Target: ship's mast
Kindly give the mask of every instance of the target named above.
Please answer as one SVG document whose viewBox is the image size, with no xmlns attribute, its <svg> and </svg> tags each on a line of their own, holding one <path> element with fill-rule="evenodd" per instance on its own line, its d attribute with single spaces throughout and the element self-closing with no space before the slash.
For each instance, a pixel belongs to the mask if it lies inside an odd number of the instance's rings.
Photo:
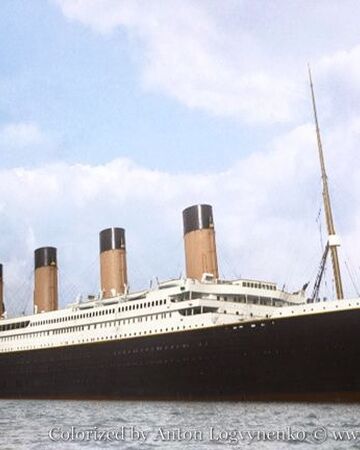
<svg viewBox="0 0 360 450">
<path fill-rule="evenodd" d="M 333 270 L 335 282 L 336 293 L 337 299 L 344 299 L 343 290 L 338 256 L 337 247 L 339 246 L 339 242 L 335 230 L 331 206 L 325 163 L 319 127 L 314 92 L 310 67 L 308 67 L 309 73 L 309 77 L 312 99 L 313 108 L 315 124 L 316 128 L 317 140 L 320 161 L 323 189 L 323 196 L 325 215 L 328 234 L 328 245 L 330 249 Z"/>
</svg>

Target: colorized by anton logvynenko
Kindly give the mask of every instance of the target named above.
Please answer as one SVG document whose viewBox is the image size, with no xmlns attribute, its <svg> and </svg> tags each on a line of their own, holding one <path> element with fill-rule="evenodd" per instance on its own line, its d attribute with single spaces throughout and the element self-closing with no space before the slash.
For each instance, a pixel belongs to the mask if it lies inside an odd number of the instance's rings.
<svg viewBox="0 0 360 450">
<path fill-rule="evenodd" d="M 16 449 L 79 448 L 227 448 L 251 445 L 255 448 L 311 448 L 357 448 L 360 444 L 360 214 L 360 165 L 358 156 L 360 141 L 360 5 L 354 0 L 287 1 L 185 0 L 46 0 L 42 1 L 6 0 L 0 3 L 0 422 L 0 448 Z"/>
</svg>

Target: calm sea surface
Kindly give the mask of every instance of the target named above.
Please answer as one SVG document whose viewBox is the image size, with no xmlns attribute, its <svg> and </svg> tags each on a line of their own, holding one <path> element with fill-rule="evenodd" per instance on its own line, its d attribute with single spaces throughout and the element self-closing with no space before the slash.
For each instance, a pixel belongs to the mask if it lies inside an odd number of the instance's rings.
<svg viewBox="0 0 360 450">
<path fill-rule="evenodd" d="M 299 404 L 285 403 L 241 403 L 161 402 L 105 401 L 68 401 L 0 400 L 0 450 L 13 449 L 84 449 L 116 448 L 129 449 L 225 449 L 230 448 L 277 449 L 343 449 L 360 448 L 360 405 Z"/>
</svg>

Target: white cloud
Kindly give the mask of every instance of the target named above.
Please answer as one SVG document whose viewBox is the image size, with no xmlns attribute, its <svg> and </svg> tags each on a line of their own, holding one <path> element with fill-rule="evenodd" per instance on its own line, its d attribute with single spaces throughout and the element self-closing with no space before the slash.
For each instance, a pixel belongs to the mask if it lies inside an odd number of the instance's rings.
<svg viewBox="0 0 360 450">
<path fill-rule="evenodd" d="M 0 242 L 0 249 L 6 273 L 8 309 L 19 312 L 31 291 L 31 275 L 34 247 L 52 244 L 58 248 L 63 303 L 71 301 L 79 291 L 95 293 L 98 289 L 98 232 L 109 225 L 126 227 L 130 282 L 133 288 L 145 287 L 151 277 L 157 276 L 161 279 L 177 276 L 183 269 L 183 254 L 181 210 L 194 203 L 207 202 L 214 206 L 221 273 L 225 276 L 239 276 L 272 279 L 280 284 L 286 283 L 290 289 L 296 289 L 316 273 L 321 254 L 317 224 L 315 220 L 321 200 L 321 190 L 315 137 L 312 125 L 304 125 L 275 140 L 266 151 L 248 156 L 226 171 L 218 173 L 196 174 L 173 174 L 147 169 L 125 159 L 118 159 L 106 164 L 94 166 L 87 165 L 51 164 L 37 168 L 2 170 L 0 174 L 0 189 L 2 193 L 2 207 L 0 211 L 3 233 L 8 238 Z M 355 198 L 360 195 L 360 169 L 353 164 L 357 154 L 356 139 L 345 141 L 343 164 L 338 164 L 337 144 L 343 134 L 358 128 L 356 121 L 350 123 L 347 130 L 343 125 L 324 135 L 332 190 L 338 187 L 334 200 L 338 231 L 342 234 L 347 256 L 354 262 L 360 251 L 360 208 L 346 197 L 349 190 Z"/>
<path fill-rule="evenodd" d="M 190 0 L 156 1 L 136 0 L 129 2 L 113 0 L 54 0 L 65 16 L 71 20 L 78 21 L 100 33 L 109 35 L 119 28 L 126 31 L 132 46 L 132 54 L 136 54 L 141 68 L 143 84 L 147 89 L 154 89 L 163 92 L 189 107 L 204 110 L 214 115 L 234 117 L 250 123 L 270 123 L 295 121 L 303 116 L 303 111 L 307 106 L 306 65 L 308 61 L 316 63 L 325 56 L 329 58 L 328 66 L 336 64 L 350 56 L 352 60 L 350 86 L 360 86 L 356 70 L 357 51 L 348 50 L 360 43 L 358 38 L 356 17 L 360 11 L 358 3 L 351 0 L 340 8 L 337 1 L 320 2 L 304 1 L 299 9 L 294 2 L 262 2 L 226 0 L 220 3 L 212 0 L 196 1 Z M 346 73 L 347 67 L 342 64 L 341 70 Z"/>
<path fill-rule="evenodd" d="M 7 167 L 24 166 L 26 167 L 38 165 L 57 157 L 58 150 L 56 137 L 47 133 L 37 124 L 33 122 L 13 122 L 3 124 L 0 128 L 0 147 L 1 167 Z"/>
<path fill-rule="evenodd" d="M 162 91 L 175 98 L 189 107 L 202 109 L 216 115 L 240 117 L 250 122 L 268 122 L 286 121 L 293 117 L 296 110 L 294 106 L 300 95 L 293 81 L 289 78 L 282 76 L 279 70 L 266 71 L 255 62 L 255 55 L 259 54 L 258 43 L 245 31 L 238 36 L 239 44 L 234 48 L 233 37 L 216 21 L 216 17 L 204 8 L 205 4 L 185 0 L 170 2 L 157 1 L 152 3 L 137 1 L 127 3 L 108 0 L 82 1 L 55 0 L 65 15 L 72 20 L 77 20 L 93 28 L 98 32 L 107 34 L 119 27 L 125 27 L 135 48 L 139 47 L 143 50 L 142 66 L 144 87 Z"/>
<path fill-rule="evenodd" d="M 44 143 L 45 139 L 44 135 L 37 125 L 33 123 L 9 123 L 0 127 L 0 147 L 7 148 L 10 150 L 14 148 L 21 148 L 35 145 Z"/>
<path fill-rule="evenodd" d="M 359 81 L 360 77 L 360 44 L 354 47 L 349 49 L 338 51 L 330 55 L 327 55 L 322 58 L 319 63 L 319 68 L 324 74 L 331 72 L 333 76 L 336 75 L 340 76 L 343 80 L 349 84 L 354 88 L 360 90 L 360 85 Z"/>
</svg>

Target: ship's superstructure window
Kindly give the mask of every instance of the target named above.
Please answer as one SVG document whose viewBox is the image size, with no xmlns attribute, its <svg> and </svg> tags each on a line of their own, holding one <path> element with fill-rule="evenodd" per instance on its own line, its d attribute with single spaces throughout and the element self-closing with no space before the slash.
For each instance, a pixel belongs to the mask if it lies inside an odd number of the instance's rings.
<svg viewBox="0 0 360 450">
<path fill-rule="evenodd" d="M 13 330 L 18 329 L 25 328 L 29 325 L 30 321 L 25 321 L 21 322 L 16 322 L 8 324 L 2 325 L 0 325 L 0 332 L 3 331 Z"/>
<path fill-rule="evenodd" d="M 254 288 L 272 290 L 276 290 L 276 286 L 270 284 L 257 282 L 243 281 L 245 282 L 242 282 L 242 286 L 250 288 Z"/>
<path fill-rule="evenodd" d="M 190 308 L 187 308 L 180 310 L 179 311 L 180 314 L 184 316 L 194 315 L 211 312 L 217 312 L 218 310 L 218 308 L 214 307 L 194 307 Z"/>
</svg>

